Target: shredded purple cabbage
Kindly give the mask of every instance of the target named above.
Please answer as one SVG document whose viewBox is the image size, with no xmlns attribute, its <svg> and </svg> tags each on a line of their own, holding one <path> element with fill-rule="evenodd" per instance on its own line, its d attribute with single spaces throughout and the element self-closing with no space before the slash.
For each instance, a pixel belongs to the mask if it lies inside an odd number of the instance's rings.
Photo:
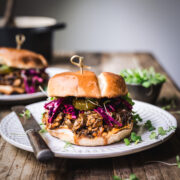
<svg viewBox="0 0 180 180">
<path fill-rule="evenodd" d="M 21 72 L 24 82 L 25 87 L 25 91 L 28 93 L 34 93 L 36 91 L 35 86 L 36 82 L 42 83 L 43 82 L 43 78 L 40 77 L 42 71 L 43 73 L 45 69 L 39 70 L 31 69 L 27 69 L 29 70 L 22 70 Z M 32 82 L 29 83 L 28 76 L 32 76 Z"/>
<path fill-rule="evenodd" d="M 62 103 L 64 99 L 65 98 L 59 98 L 59 99 L 51 101 L 51 102 L 45 104 L 44 107 L 45 109 L 49 110 L 48 115 L 49 116 L 48 119 L 48 123 L 52 123 L 55 117 L 55 116 L 58 112 L 58 110 L 59 110 Z"/>
<path fill-rule="evenodd" d="M 75 110 L 73 105 L 68 104 L 64 104 L 64 107 L 63 112 L 67 114 L 70 114 L 74 120 L 75 119 L 77 118 L 77 117 L 75 113 Z"/>
<path fill-rule="evenodd" d="M 116 124 L 120 127 L 122 127 L 122 124 L 117 121 L 105 112 L 105 110 L 101 107 L 96 108 L 98 109 L 94 109 L 94 111 L 98 112 L 103 118 L 104 119 L 106 124 L 112 127 L 113 127 L 112 121 L 115 125 Z"/>
</svg>

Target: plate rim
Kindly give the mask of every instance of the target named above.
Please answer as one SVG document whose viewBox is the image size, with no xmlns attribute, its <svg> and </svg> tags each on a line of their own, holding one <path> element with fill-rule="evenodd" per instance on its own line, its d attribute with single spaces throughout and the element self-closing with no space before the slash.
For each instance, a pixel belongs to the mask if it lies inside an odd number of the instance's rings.
<svg viewBox="0 0 180 180">
<path fill-rule="evenodd" d="M 117 151 L 110 153 L 111 152 L 106 152 L 94 154 L 93 153 L 87 154 L 79 154 L 79 155 L 71 153 L 63 152 L 64 151 L 58 152 L 54 152 L 56 157 L 66 158 L 79 159 L 95 159 L 106 158 L 129 155 L 132 154 L 147 150 L 148 149 L 155 147 L 165 142 L 169 139 L 175 134 L 176 130 L 172 131 L 165 137 L 163 139 L 161 138 L 157 141 L 153 142 L 154 140 L 151 140 L 152 142 L 151 144 L 144 144 L 144 146 L 138 147 L 138 145 L 137 145 L 132 149 L 127 150 L 123 152 L 115 152 Z M 1 124 L 5 117 L 9 116 L 14 112 L 12 112 L 10 113 L 4 117 L 3 118 L 0 123 L 0 133 L 3 139 L 12 145 L 23 150 L 30 151 L 28 152 L 33 152 L 33 151 L 32 147 L 21 144 L 11 139 L 1 132 Z M 176 129 L 177 127 L 177 121 L 175 117 L 173 115 L 157 106 L 144 102 L 133 100 L 136 104 L 136 102 L 149 105 L 154 107 L 157 108 L 165 113 L 173 119 L 173 124 L 175 124 Z M 33 103 L 31 104 L 26 106 L 28 109 L 28 106 L 30 106 L 40 103 L 38 104 L 43 103 L 47 101 L 41 101 L 39 102 Z M 133 143 L 132 145 L 134 145 Z M 76 146 L 75 144 L 74 146 Z"/>
</svg>

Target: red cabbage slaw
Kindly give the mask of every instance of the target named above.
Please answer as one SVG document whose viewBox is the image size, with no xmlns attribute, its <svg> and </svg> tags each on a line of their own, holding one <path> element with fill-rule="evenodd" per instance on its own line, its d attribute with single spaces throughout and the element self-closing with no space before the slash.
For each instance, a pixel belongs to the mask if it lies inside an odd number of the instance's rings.
<svg viewBox="0 0 180 180">
<path fill-rule="evenodd" d="M 33 69 L 29 69 L 27 70 L 23 70 L 21 71 L 21 75 L 22 75 L 25 87 L 25 91 L 30 94 L 30 93 L 34 93 L 36 91 L 35 86 L 35 84 L 36 82 L 43 83 L 43 81 L 44 81 L 42 77 L 40 77 L 42 71 L 43 73 L 45 69 L 39 70 Z M 29 85 L 28 78 L 30 76 L 32 76 L 32 79 L 30 83 L 32 85 Z"/>
<path fill-rule="evenodd" d="M 65 114 L 70 114 L 72 117 L 72 119 L 76 119 L 77 118 L 76 111 L 73 105 L 69 104 L 64 102 L 64 98 L 59 98 L 55 100 L 53 100 L 45 104 L 44 107 L 46 110 L 50 110 L 48 112 L 48 123 L 53 123 L 53 121 L 58 113 L 58 112 L 60 109 L 60 107 Z M 121 98 L 118 98 L 114 103 L 113 105 L 108 103 L 106 109 L 102 107 L 97 107 L 97 108 L 93 110 L 98 113 L 102 116 L 105 123 L 111 127 L 113 127 L 113 124 L 115 124 L 119 126 L 120 127 L 122 127 L 122 123 L 120 123 L 116 120 L 110 115 L 111 112 L 115 112 L 117 107 L 122 103 L 129 109 L 132 110 L 132 105 L 125 100 Z M 78 114 L 83 113 L 85 112 L 83 111 L 78 111 Z"/>
<path fill-rule="evenodd" d="M 48 121 L 49 123 L 53 123 L 53 121 L 60 108 L 62 108 L 62 111 L 67 114 L 70 114 L 74 120 L 75 119 L 77 118 L 74 106 L 70 104 L 64 103 L 64 98 L 59 98 L 59 99 L 51 101 L 51 102 L 45 104 L 44 107 L 46 110 L 50 110 L 48 112 Z"/>
</svg>

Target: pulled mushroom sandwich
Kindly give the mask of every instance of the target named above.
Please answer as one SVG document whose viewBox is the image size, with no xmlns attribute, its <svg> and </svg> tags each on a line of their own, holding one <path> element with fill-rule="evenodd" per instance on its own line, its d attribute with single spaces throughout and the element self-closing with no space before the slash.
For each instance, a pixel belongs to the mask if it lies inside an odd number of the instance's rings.
<svg viewBox="0 0 180 180">
<path fill-rule="evenodd" d="M 44 105 L 45 111 L 42 118 L 42 122 L 46 125 L 46 128 L 50 134 L 64 141 L 83 146 L 94 146 L 105 145 L 120 141 L 122 139 L 130 134 L 133 128 L 132 113 L 132 100 L 127 96 L 128 91 L 124 80 L 122 76 L 107 72 L 103 72 L 97 77 L 94 72 L 88 71 L 83 71 L 81 67 L 85 67 L 80 60 L 81 71 L 75 72 L 65 72 L 54 76 L 49 80 L 48 87 L 48 95 L 52 99 Z M 78 56 L 75 56 L 70 59 L 72 60 L 77 57 L 82 58 Z"/>
<path fill-rule="evenodd" d="M 45 71 L 47 64 L 46 60 L 42 55 L 32 52 L 28 50 L 23 49 L 7 48 L 4 47 L 0 48 L 0 93 L 9 95 L 14 93 L 18 94 L 27 93 L 33 93 L 39 91 L 39 85 L 43 87 L 47 85 L 48 80 L 48 76 Z"/>
</svg>

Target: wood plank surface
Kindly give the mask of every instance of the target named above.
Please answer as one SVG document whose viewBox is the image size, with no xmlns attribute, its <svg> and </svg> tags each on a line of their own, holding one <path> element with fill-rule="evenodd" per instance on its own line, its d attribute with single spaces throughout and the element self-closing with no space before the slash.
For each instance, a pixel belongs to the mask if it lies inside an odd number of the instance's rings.
<svg viewBox="0 0 180 180">
<path fill-rule="evenodd" d="M 52 162 L 44 163 L 37 162 L 32 153 L 21 150 L 9 144 L 0 137 L 0 180 L 6 179 L 13 180 L 19 179 L 26 180 L 40 179 L 45 180 L 63 179 L 76 180 L 104 180 L 113 179 L 113 175 L 116 175 L 124 179 L 129 177 L 130 174 L 135 173 L 140 180 L 167 180 L 172 179 L 176 180 L 180 179 L 180 170 L 175 166 L 168 166 L 157 163 L 146 163 L 149 161 L 156 160 L 164 161 L 170 163 L 176 162 L 176 155 L 180 155 L 180 115 L 174 114 L 178 121 L 178 128 L 175 134 L 166 142 L 154 148 L 138 153 L 126 156 L 113 158 L 89 160 L 67 159 L 55 158 Z M 166 75 L 167 76 L 167 80 L 162 89 L 159 100 L 163 97 L 170 98 L 175 97 L 177 106 L 174 110 L 180 109 L 180 92 L 177 88 L 172 80 L 151 54 L 147 53 L 96 53 L 73 52 L 69 53 L 62 53 L 56 56 L 52 65 L 52 67 L 56 67 L 67 68 L 74 71 L 78 69 L 69 63 L 69 58 L 75 54 L 81 55 L 85 57 L 85 64 L 91 66 L 93 71 L 94 71 L 98 74 L 104 71 L 118 73 L 125 68 L 146 68 L 152 66 L 156 69 L 155 70 Z M 0 120 L 10 112 L 10 106 L 0 104 Z M 158 106 L 160 101 L 156 102 Z"/>
</svg>

